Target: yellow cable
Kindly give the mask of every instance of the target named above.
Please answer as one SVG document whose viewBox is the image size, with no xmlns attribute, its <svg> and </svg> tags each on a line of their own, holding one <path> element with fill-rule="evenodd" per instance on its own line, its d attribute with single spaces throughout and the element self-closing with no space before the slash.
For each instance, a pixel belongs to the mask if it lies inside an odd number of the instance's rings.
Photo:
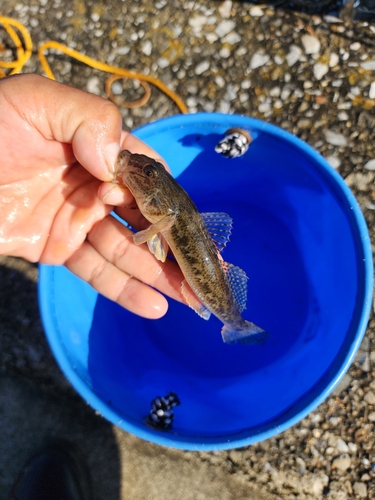
<svg viewBox="0 0 375 500">
<path fill-rule="evenodd" d="M 116 103 L 123 106 L 130 107 L 136 107 L 144 104 L 148 100 L 149 94 L 148 83 L 152 84 L 168 96 L 177 106 L 182 113 L 187 113 L 188 111 L 186 106 L 180 97 L 157 78 L 106 64 L 87 56 L 56 41 L 47 41 L 40 46 L 38 50 L 38 54 L 40 62 L 47 77 L 53 80 L 56 79 L 53 73 L 45 55 L 45 51 L 49 49 L 54 49 L 91 67 L 115 75 L 107 81 L 106 88 L 110 98 L 114 99 L 113 95 L 110 91 L 110 86 L 115 79 L 122 78 L 126 78 L 139 80 L 144 88 L 146 93 L 144 97 L 134 103 L 124 102 Z M 9 74 L 19 73 L 31 55 L 32 51 L 32 40 L 26 28 L 19 22 L 11 18 L 0 16 L 0 20 L 15 45 L 17 54 L 17 60 L 10 62 L 4 61 L 0 61 L 0 68 L 11 68 L 13 69 Z M 23 37 L 23 44 L 14 28 L 13 27 L 17 28 Z M 0 69 L 0 78 L 6 74 Z"/>
</svg>

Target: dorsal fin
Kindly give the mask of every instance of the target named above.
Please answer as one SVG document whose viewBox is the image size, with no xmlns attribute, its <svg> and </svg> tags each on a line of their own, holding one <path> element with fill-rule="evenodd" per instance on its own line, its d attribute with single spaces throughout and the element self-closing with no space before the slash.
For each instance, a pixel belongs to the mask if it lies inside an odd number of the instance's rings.
<svg viewBox="0 0 375 500">
<path fill-rule="evenodd" d="M 220 212 L 206 212 L 200 213 L 210 235 L 216 246 L 220 254 L 224 248 L 229 240 L 231 232 L 232 224 L 232 219 L 228 214 Z"/>
<path fill-rule="evenodd" d="M 222 266 L 227 278 L 232 291 L 232 293 L 241 313 L 246 307 L 247 295 L 247 276 L 245 272 L 239 267 L 229 263 L 223 261 Z"/>
</svg>

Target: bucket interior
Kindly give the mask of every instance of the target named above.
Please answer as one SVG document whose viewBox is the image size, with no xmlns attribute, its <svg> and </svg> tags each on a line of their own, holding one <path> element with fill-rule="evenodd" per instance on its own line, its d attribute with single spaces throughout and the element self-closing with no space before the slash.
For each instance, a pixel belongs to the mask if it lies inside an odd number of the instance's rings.
<svg viewBox="0 0 375 500">
<path fill-rule="evenodd" d="M 189 448 L 204 443 L 227 443 L 242 436 L 257 436 L 262 429 L 275 428 L 297 407 L 299 412 L 317 396 L 314 392 L 319 385 L 338 376 L 340 353 L 348 354 L 356 336 L 363 303 L 363 257 L 356 232 L 353 212 L 346 198 L 317 155 L 278 133 L 263 128 L 255 119 L 249 129 L 254 141 L 244 157 L 228 160 L 213 151 L 228 126 L 210 122 L 208 118 L 198 123 L 153 125 L 140 129 L 137 134 L 165 158 L 175 176 L 202 212 L 227 212 L 233 219 L 232 235 L 222 255 L 223 259 L 244 269 L 248 277 L 248 300 L 243 316 L 270 332 L 265 345 L 228 345 L 223 343 L 220 332 L 222 323 L 212 316 L 207 322 L 186 306 L 170 300 L 168 313 L 161 320 L 148 320 L 135 316 L 98 294 L 64 268 L 45 267 L 41 275 L 41 293 L 48 294 L 48 306 L 53 316 L 54 331 L 47 334 L 63 353 L 71 368 L 96 399 L 91 404 L 104 414 L 109 409 L 114 423 L 156 442 L 173 442 Z M 174 391 L 182 402 L 174 411 L 175 418 L 172 430 L 162 433 L 148 428 L 144 421 L 150 410 L 150 403 L 157 396 L 162 396 Z"/>
</svg>

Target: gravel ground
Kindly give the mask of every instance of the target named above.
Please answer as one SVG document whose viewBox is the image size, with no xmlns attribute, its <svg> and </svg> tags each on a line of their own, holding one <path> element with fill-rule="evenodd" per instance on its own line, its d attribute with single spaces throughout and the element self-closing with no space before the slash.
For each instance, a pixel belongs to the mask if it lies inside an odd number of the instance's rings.
<svg viewBox="0 0 375 500">
<path fill-rule="evenodd" d="M 191 112 L 202 111 L 246 114 L 276 124 L 297 135 L 319 151 L 344 178 L 359 200 L 373 239 L 375 226 L 375 24 L 357 21 L 340 22 L 334 15 L 319 16 L 260 4 L 204 1 L 112 1 L 110 8 L 100 2 L 32 0 L 27 5 L 11 0 L 2 0 L 2 14 L 16 18 L 28 27 L 36 48 L 43 41 L 55 39 L 99 60 L 159 77 L 182 97 Z M 196 454 L 203 467 L 213 466 L 226 476 L 235 476 L 243 483 L 285 500 L 375 498 L 375 319 L 371 319 L 364 341 L 355 362 L 340 385 L 324 404 L 293 428 L 276 437 L 253 446 L 236 450 Z M 37 268 L 18 259 L 4 258 L 0 262 L 1 305 L 0 310 L 0 374 L 23 380 L 74 405 L 88 410 L 62 376 L 49 351 L 40 323 L 36 295 Z M 104 96 L 104 75 L 55 53 L 50 59 L 58 80 Z M 153 89 L 150 101 L 140 109 L 121 109 L 125 127 L 129 129 L 159 118 L 179 113 L 176 107 L 161 91 Z M 128 100 L 141 95 L 141 89 L 133 82 L 117 83 L 113 87 L 115 94 L 124 90 Z M 24 71 L 42 72 L 35 53 Z M 4 33 L 0 31 L 3 43 L 7 47 Z M 0 480 L 7 484 L 4 472 Z"/>
</svg>

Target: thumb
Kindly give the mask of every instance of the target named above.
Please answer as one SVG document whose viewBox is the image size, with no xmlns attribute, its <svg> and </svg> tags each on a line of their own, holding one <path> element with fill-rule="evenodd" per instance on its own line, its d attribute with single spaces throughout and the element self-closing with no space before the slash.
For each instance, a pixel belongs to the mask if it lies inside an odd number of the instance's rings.
<svg viewBox="0 0 375 500">
<path fill-rule="evenodd" d="M 24 119 L 43 135 L 45 139 L 71 144 L 75 156 L 79 163 L 93 175 L 104 182 L 112 180 L 115 163 L 120 149 L 122 119 L 119 111 L 115 105 L 106 99 L 34 74 L 10 76 L 2 82 L 2 90 L 8 93 Z M 22 101 L 22 108 L 18 105 Z"/>
<path fill-rule="evenodd" d="M 82 115 L 82 120 L 74 132 L 72 139 L 72 146 L 74 154 L 79 163 L 93 175 L 103 181 L 112 181 L 116 162 L 121 149 L 120 144 L 122 119 L 118 110 L 113 104 L 101 98 L 100 102 L 91 103 L 87 102 L 88 106 L 84 111 Z M 96 104 L 96 108 L 93 112 L 92 104 Z"/>
</svg>

